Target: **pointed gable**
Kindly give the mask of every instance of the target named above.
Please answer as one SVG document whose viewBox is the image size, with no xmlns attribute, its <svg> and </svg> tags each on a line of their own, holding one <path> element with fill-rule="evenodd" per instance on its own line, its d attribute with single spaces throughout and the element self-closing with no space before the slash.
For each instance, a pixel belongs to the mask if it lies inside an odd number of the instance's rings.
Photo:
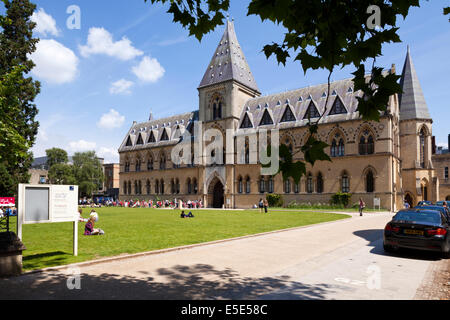
<svg viewBox="0 0 450 320">
<path fill-rule="evenodd" d="M 347 114 L 348 112 L 343 103 L 342 104 L 342 100 L 337 96 L 332 107 L 330 112 L 329 115 L 343 114 Z"/>
<path fill-rule="evenodd" d="M 150 132 L 150 136 L 148 142 L 149 143 L 156 143 L 156 141 L 155 136 L 153 131 Z"/>
<path fill-rule="evenodd" d="M 144 143 L 141 133 L 139 133 L 138 139 L 136 144 L 139 145 L 143 145 Z"/>
<path fill-rule="evenodd" d="M 161 137 L 160 141 L 168 141 L 169 139 L 167 132 L 167 131 L 168 130 L 164 129 L 162 134 Z"/>
<path fill-rule="evenodd" d="M 242 129 L 253 128 L 253 125 L 251 121 L 248 113 L 246 113 L 243 120 L 241 125 L 240 128 Z"/>
<path fill-rule="evenodd" d="M 296 119 L 294 113 L 293 113 L 291 108 L 288 104 L 286 107 L 286 109 L 280 121 L 281 123 L 285 122 L 289 122 L 296 121 Z"/>
<path fill-rule="evenodd" d="M 274 125 L 273 120 L 269 113 L 267 109 L 263 111 L 265 112 L 264 113 L 261 120 L 260 125 Z"/>
<path fill-rule="evenodd" d="M 312 100 L 311 101 L 303 119 L 308 119 L 319 118 L 320 116 L 320 115 L 319 111 L 318 111 L 316 106 Z"/>
<path fill-rule="evenodd" d="M 409 46 L 403 70 L 400 84 L 403 90 L 403 94 L 399 95 L 400 115 L 400 120 L 421 119 L 431 119 L 431 118 L 418 78 L 411 56 Z"/>
<path fill-rule="evenodd" d="M 132 139 L 131 141 L 131 136 L 128 136 L 127 143 L 126 141 L 126 146 L 129 147 L 133 146 Z"/>
<path fill-rule="evenodd" d="M 227 21 L 227 22 L 224 34 L 215 52 L 199 86 L 200 88 L 232 80 L 238 82 L 259 93 L 259 90 L 255 80 L 247 62 L 236 35 L 233 22 Z"/>
</svg>

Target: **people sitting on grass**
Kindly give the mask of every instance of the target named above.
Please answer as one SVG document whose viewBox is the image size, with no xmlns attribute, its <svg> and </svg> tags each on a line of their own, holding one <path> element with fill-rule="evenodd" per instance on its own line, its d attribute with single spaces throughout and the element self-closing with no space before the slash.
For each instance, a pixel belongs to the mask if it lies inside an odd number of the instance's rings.
<svg viewBox="0 0 450 320">
<path fill-rule="evenodd" d="M 190 213 L 186 215 L 184 210 L 183 212 L 182 210 L 181 217 L 182 218 L 192 218 L 196 217 L 191 213 L 193 212 L 188 212 Z"/>
<path fill-rule="evenodd" d="M 106 233 L 101 229 L 95 229 L 94 227 L 99 218 L 97 213 L 93 210 L 92 210 L 90 215 L 90 219 L 88 221 L 85 226 L 85 231 L 84 235 L 86 236 L 103 235 Z"/>
</svg>

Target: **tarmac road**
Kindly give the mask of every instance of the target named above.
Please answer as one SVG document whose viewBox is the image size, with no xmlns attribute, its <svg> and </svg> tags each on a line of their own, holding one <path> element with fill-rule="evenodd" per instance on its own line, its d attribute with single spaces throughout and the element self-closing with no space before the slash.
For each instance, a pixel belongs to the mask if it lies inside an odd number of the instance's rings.
<svg viewBox="0 0 450 320">
<path fill-rule="evenodd" d="M 38 273 L 27 274 L 20 277 L 0 280 L 0 299 L 185 299 L 278 299 L 413 299 L 432 262 L 440 259 L 440 255 L 424 253 L 408 252 L 392 255 L 384 254 L 382 247 L 382 231 L 392 215 L 388 213 L 370 213 L 361 218 L 354 214 L 350 219 L 235 240 L 211 244 L 180 250 L 99 263 L 70 266 Z"/>
</svg>

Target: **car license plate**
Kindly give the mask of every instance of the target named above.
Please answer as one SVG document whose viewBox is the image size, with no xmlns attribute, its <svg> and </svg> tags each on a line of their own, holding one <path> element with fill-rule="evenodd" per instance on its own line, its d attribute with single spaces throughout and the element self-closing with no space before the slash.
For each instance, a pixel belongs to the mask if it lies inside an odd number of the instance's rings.
<svg viewBox="0 0 450 320">
<path fill-rule="evenodd" d="M 405 229 L 404 232 L 405 234 L 412 235 L 422 235 L 422 236 L 424 235 L 424 231 L 416 230 Z"/>
</svg>

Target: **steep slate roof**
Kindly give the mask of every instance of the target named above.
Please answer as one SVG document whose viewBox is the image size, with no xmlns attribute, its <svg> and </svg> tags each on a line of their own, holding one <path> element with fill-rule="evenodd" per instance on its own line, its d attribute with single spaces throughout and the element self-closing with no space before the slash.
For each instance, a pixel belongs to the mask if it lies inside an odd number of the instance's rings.
<svg viewBox="0 0 450 320">
<path fill-rule="evenodd" d="M 176 132 L 177 126 L 179 126 L 181 134 L 183 134 L 191 121 L 198 121 L 198 111 L 192 112 L 156 120 L 154 120 L 142 123 L 134 123 L 126 136 L 119 149 L 119 152 L 131 151 L 147 149 L 150 147 L 157 147 L 173 145 L 177 144 L 179 142 L 179 138 L 174 136 Z M 165 129 L 169 137 L 169 141 L 161 141 L 160 139 Z M 149 143 L 150 132 L 153 131 L 156 143 Z M 140 134 L 143 140 L 144 144 L 140 145 L 136 145 Z M 129 147 L 126 145 L 129 136 L 133 145 Z"/>
<path fill-rule="evenodd" d="M 431 119 L 431 117 L 426 103 L 410 53 L 409 46 L 403 70 L 401 81 L 400 83 L 403 89 L 403 94 L 399 95 L 400 109 L 400 120 L 421 119 Z"/>
<path fill-rule="evenodd" d="M 236 35 L 233 22 L 227 21 L 225 32 L 215 52 L 200 84 L 199 88 L 216 84 L 232 80 L 236 81 L 259 93 L 259 89 L 247 62 Z"/>
<path fill-rule="evenodd" d="M 280 128 L 303 126 L 309 123 L 307 119 L 303 120 L 312 99 L 320 114 L 324 113 L 326 98 L 326 94 L 328 91 L 328 84 L 321 85 L 313 86 L 281 93 L 260 97 L 248 100 L 244 107 L 240 123 L 241 124 L 246 114 L 251 115 L 252 122 L 255 128 L 259 126 L 265 110 L 267 108 L 273 119 L 274 125 Z M 357 97 L 362 97 L 362 91 L 353 92 L 354 83 L 351 78 L 331 83 L 331 87 L 327 110 L 320 123 L 336 122 L 355 119 L 359 119 L 359 112 L 356 111 L 358 104 Z M 343 114 L 329 115 L 333 105 L 338 96 L 344 105 L 348 113 Z M 297 121 L 280 123 L 288 103 L 297 120 Z M 269 125 L 268 128 L 273 127 Z"/>
</svg>

